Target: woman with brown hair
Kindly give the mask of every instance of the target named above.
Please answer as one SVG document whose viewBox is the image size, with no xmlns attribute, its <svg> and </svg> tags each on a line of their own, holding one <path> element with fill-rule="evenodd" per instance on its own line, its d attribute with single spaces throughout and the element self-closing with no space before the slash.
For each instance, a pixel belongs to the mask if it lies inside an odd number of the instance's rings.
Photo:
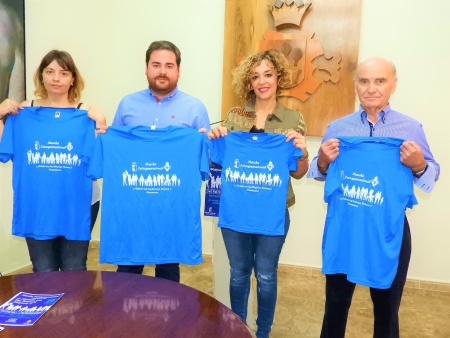
<svg viewBox="0 0 450 338">
<path fill-rule="evenodd" d="M 80 102 L 84 81 L 69 53 L 57 50 L 52 50 L 44 56 L 34 76 L 36 100 L 22 102 L 20 107 L 9 101 L 9 108 L 13 114 L 8 118 L 0 145 L 0 159 L 3 163 L 10 159 L 14 160 L 13 171 L 14 204 L 13 227 L 13 235 L 25 237 L 27 244 L 34 272 L 66 270 L 86 270 L 86 262 L 91 230 L 95 222 L 99 207 L 100 194 L 98 185 L 86 177 L 88 150 L 95 140 L 95 128 L 106 127 L 106 119 L 98 109 Z"/>
</svg>

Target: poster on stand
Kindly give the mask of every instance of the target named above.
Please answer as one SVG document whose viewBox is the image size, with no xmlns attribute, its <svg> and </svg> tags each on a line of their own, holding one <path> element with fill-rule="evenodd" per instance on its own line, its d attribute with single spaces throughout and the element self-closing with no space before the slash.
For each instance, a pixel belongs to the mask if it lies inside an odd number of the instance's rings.
<svg viewBox="0 0 450 338">
<path fill-rule="evenodd" d="M 204 215 L 209 216 L 218 217 L 219 213 L 219 209 L 221 192 L 221 174 L 222 170 L 221 167 L 211 162 L 210 169 L 210 179 L 206 183 L 205 200 Z"/>
</svg>

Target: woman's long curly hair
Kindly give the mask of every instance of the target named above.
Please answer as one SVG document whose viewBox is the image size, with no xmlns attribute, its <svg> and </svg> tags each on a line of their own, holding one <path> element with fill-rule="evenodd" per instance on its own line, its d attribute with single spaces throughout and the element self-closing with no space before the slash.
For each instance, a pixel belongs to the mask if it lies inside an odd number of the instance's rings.
<svg viewBox="0 0 450 338">
<path fill-rule="evenodd" d="M 291 73 L 288 60 L 286 58 L 281 52 L 275 49 L 271 49 L 250 55 L 240 62 L 237 68 L 233 72 L 233 78 L 232 85 L 239 96 L 246 101 L 255 100 L 255 94 L 250 83 L 250 77 L 253 75 L 254 67 L 259 66 L 263 60 L 267 60 L 276 72 L 278 79 L 277 96 L 281 89 L 287 86 L 291 83 Z"/>
</svg>

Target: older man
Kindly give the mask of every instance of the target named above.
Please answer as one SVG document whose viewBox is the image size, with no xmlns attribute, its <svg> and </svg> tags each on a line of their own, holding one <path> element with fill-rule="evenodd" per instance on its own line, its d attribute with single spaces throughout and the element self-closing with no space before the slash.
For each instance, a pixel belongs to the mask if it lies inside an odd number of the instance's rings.
<svg viewBox="0 0 450 338">
<path fill-rule="evenodd" d="M 311 163 L 308 178 L 325 181 L 325 198 L 328 203 L 328 208 L 323 240 L 323 271 L 326 275 L 326 302 L 321 337 L 344 337 L 347 319 L 355 284 L 369 285 L 374 309 L 374 337 L 399 337 L 398 313 L 411 255 L 411 236 L 404 209 L 417 203 L 412 189 L 413 183 L 426 192 L 430 192 L 439 176 L 440 168 L 429 148 L 422 126 L 418 121 L 391 109 L 389 99 L 396 89 L 397 81 L 395 65 L 379 57 L 369 59 L 358 65 L 355 76 L 355 89 L 361 104 L 358 111 L 336 120 L 329 125 L 325 134 L 318 154 Z"/>
</svg>

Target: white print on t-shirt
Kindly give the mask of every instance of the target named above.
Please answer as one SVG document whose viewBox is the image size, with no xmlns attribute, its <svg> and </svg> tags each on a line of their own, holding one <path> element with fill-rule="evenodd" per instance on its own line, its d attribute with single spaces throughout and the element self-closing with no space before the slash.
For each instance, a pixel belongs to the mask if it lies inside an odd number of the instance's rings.
<svg viewBox="0 0 450 338">
<path fill-rule="evenodd" d="M 137 162 L 132 162 L 130 172 L 127 169 L 122 172 L 122 185 L 125 186 L 133 187 L 133 190 L 142 190 L 150 194 L 156 194 L 162 191 L 168 191 L 175 187 L 179 187 L 181 185 L 181 181 L 176 173 L 168 173 L 172 169 L 169 162 L 166 161 L 164 165 L 159 165 L 153 162 L 151 163 L 148 162 L 143 165 L 139 165 Z"/>
<path fill-rule="evenodd" d="M 269 161 L 267 165 L 263 165 L 256 161 L 252 161 L 250 160 L 245 163 L 241 163 L 239 159 L 235 159 L 234 164 L 234 170 L 229 166 L 225 171 L 225 178 L 226 182 L 234 183 L 234 186 L 240 188 L 244 188 L 251 192 L 258 192 L 261 190 L 271 190 L 275 187 L 281 187 L 283 182 L 279 174 L 274 172 L 271 172 L 275 167 L 272 161 Z"/>
<path fill-rule="evenodd" d="M 344 196 L 349 197 L 340 199 L 350 202 L 349 205 L 355 206 L 362 205 L 371 207 L 371 205 L 366 203 L 377 204 L 382 205 L 384 198 L 381 191 L 375 191 L 364 186 L 358 186 L 354 185 L 350 187 L 347 183 L 345 186 L 342 182 L 341 185 Z M 341 170 L 341 181 L 349 180 L 354 181 L 365 183 L 366 185 L 369 184 L 373 187 L 377 186 L 380 183 L 378 177 L 376 176 L 372 179 L 365 179 L 365 175 L 361 173 L 352 173 L 349 177 Z"/>
<path fill-rule="evenodd" d="M 273 186 L 282 186 L 282 180 L 278 174 L 273 174 L 271 173 L 267 174 L 264 172 L 251 172 L 247 174 L 243 171 L 233 170 L 229 166 L 225 171 L 225 175 L 226 181 L 251 184 Z"/>
<path fill-rule="evenodd" d="M 72 166 L 81 166 L 81 160 L 77 154 L 70 153 L 74 148 L 71 142 L 69 142 L 65 145 L 60 145 L 60 143 L 55 141 L 50 141 L 45 144 L 41 144 L 39 141 L 35 141 L 34 146 L 34 151 L 30 148 L 27 152 L 28 165 L 36 165 L 37 168 L 46 168 L 50 171 L 60 171 L 63 169 L 71 169 Z M 43 151 L 44 149 L 48 149 L 48 151 Z"/>
</svg>

